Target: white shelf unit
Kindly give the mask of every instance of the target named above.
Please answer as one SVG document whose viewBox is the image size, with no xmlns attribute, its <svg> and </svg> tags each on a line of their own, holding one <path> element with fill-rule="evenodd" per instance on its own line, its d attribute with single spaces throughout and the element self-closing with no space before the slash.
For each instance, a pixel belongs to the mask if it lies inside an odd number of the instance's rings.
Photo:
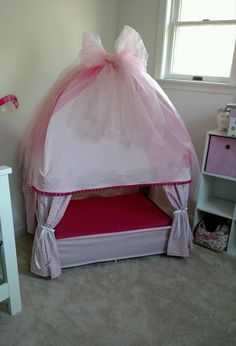
<svg viewBox="0 0 236 346">
<path fill-rule="evenodd" d="M 2 268 L 1 274 L 0 285 L 0 301 L 8 300 L 9 313 L 13 315 L 21 311 L 21 302 L 17 261 L 15 243 L 15 239 L 13 223 L 11 202 L 9 186 L 9 182 L 8 175 L 12 173 L 11 167 L 0 166 L 0 240 L 2 244 L 0 248 L 0 252 Z"/>
<path fill-rule="evenodd" d="M 193 226 L 195 228 L 197 224 L 201 221 L 206 213 L 223 217 L 229 220 L 231 225 L 228 243 L 226 251 L 232 255 L 236 255 L 236 177 L 222 175 L 218 172 L 216 173 L 206 172 L 206 164 L 210 154 L 209 152 L 209 148 L 211 141 L 211 136 L 223 137 L 223 140 L 230 138 L 230 142 L 232 145 L 232 138 L 233 138 L 236 146 L 236 138 L 232 137 L 227 136 L 227 133 L 214 130 L 207 133 L 203 158 L 200 181 L 197 204 L 196 207 Z M 222 162 L 222 166 L 228 163 L 226 162 Z M 223 157 L 219 155 L 219 161 Z M 236 157 L 233 158 L 236 165 Z"/>
</svg>

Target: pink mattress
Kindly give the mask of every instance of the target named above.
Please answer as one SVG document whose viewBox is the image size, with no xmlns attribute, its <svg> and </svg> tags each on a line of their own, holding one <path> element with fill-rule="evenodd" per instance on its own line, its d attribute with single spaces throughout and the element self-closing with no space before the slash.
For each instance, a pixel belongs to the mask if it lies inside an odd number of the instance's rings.
<svg viewBox="0 0 236 346">
<path fill-rule="evenodd" d="M 98 197 L 81 200 L 71 200 L 65 214 L 60 222 L 55 229 L 55 236 L 57 240 L 62 239 L 81 236 L 86 236 L 99 234 L 118 233 L 141 229 L 160 228 L 170 226 L 172 221 L 169 216 L 160 209 L 151 201 L 141 194 L 137 193 L 133 194 L 105 197 Z"/>
</svg>

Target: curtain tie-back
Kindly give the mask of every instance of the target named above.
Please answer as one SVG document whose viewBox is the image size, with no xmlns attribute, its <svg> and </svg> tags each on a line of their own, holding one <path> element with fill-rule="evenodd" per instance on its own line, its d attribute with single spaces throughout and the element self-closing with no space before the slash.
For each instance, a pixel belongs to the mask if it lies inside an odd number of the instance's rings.
<svg viewBox="0 0 236 346">
<path fill-rule="evenodd" d="M 176 210 L 172 213 L 174 214 L 178 214 L 182 213 L 187 212 L 188 208 L 186 207 L 187 208 L 179 209 Z"/>
<path fill-rule="evenodd" d="M 40 257 L 38 253 L 42 248 L 42 244 L 40 243 L 44 242 L 45 234 L 47 233 L 49 236 L 54 238 L 54 234 L 55 230 L 53 228 L 47 227 L 43 225 L 38 225 L 39 231 L 39 236 L 37 237 L 36 238 L 37 241 L 35 251 L 35 261 L 36 267 L 40 270 L 41 270 L 41 266 L 39 263 L 38 257 L 39 259 Z M 51 260 L 51 254 L 48 254 L 49 258 L 49 260 L 47 264 L 46 263 L 46 267 L 50 266 Z"/>
<path fill-rule="evenodd" d="M 180 239 L 182 224 L 181 226 L 180 221 L 178 221 L 176 227 L 174 238 L 175 239 Z M 178 215 L 186 215 L 187 213 L 188 208 L 186 207 L 187 208 L 179 209 L 176 210 L 172 213 L 177 216 Z"/>
<path fill-rule="evenodd" d="M 41 225 L 39 225 L 40 230 L 41 232 L 40 237 L 44 235 L 43 234 L 46 232 L 50 232 L 53 233 L 56 231 L 52 228 L 51 228 Z"/>
</svg>

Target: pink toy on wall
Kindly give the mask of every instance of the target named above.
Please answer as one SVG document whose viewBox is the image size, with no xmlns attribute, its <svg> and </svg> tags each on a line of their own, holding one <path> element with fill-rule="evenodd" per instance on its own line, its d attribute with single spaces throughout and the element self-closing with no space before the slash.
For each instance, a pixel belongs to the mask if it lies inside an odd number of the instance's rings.
<svg viewBox="0 0 236 346">
<path fill-rule="evenodd" d="M 7 95 L 1 98 L 0 99 L 0 107 L 5 105 L 6 104 L 11 102 L 15 107 L 16 108 L 20 107 L 19 106 L 19 103 L 17 97 L 14 95 L 10 95 L 12 94 L 8 95 Z"/>
</svg>

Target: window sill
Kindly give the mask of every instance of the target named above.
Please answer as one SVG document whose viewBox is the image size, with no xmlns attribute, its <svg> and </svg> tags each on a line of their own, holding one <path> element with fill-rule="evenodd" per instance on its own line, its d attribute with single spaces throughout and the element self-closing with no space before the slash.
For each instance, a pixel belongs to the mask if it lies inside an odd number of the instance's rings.
<svg viewBox="0 0 236 346">
<path fill-rule="evenodd" d="M 163 89 L 169 89 L 176 90 L 191 91 L 208 93 L 225 94 L 230 94 L 234 93 L 236 89 L 236 85 L 225 83 L 217 83 L 209 82 L 186 80 L 164 79 L 157 79 L 157 81 Z"/>
</svg>

